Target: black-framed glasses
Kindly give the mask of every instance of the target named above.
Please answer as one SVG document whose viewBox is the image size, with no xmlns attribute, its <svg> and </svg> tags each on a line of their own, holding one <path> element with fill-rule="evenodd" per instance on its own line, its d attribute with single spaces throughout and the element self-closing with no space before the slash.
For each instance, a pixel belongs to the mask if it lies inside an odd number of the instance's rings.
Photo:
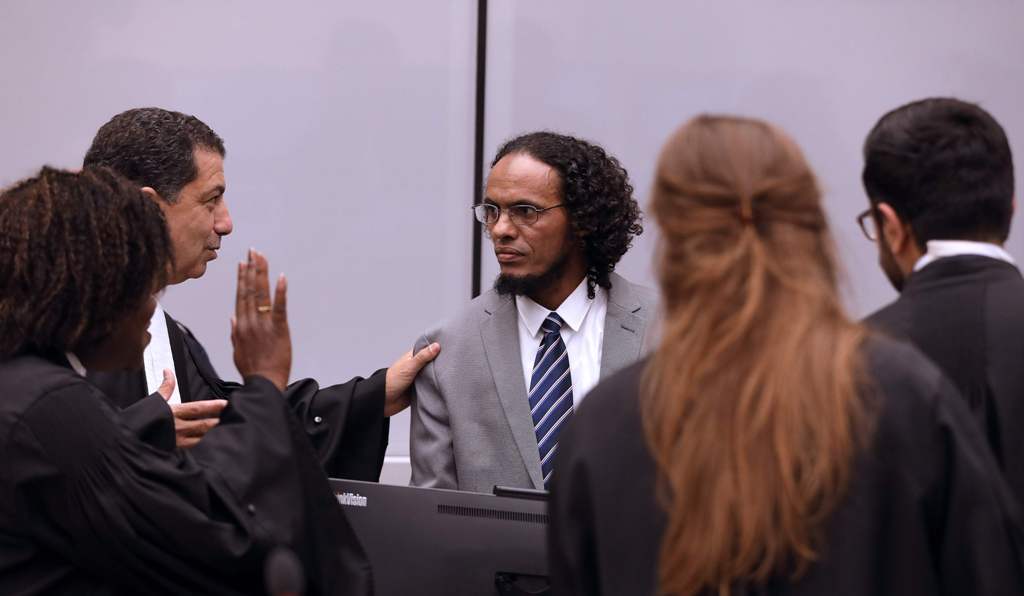
<svg viewBox="0 0 1024 596">
<path fill-rule="evenodd" d="M 540 208 L 527 204 L 516 204 L 505 208 L 489 203 L 484 203 L 473 206 L 473 210 L 476 220 L 488 226 L 496 224 L 500 218 L 502 210 L 507 212 L 511 220 L 515 225 L 528 226 L 536 223 L 542 213 L 557 208 L 566 206 L 563 203 L 544 208 Z"/>
<path fill-rule="evenodd" d="M 878 237 L 878 232 L 876 219 L 873 215 L 873 208 L 868 208 L 857 216 L 857 222 L 864 235 L 871 241 L 877 241 Z"/>
</svg>

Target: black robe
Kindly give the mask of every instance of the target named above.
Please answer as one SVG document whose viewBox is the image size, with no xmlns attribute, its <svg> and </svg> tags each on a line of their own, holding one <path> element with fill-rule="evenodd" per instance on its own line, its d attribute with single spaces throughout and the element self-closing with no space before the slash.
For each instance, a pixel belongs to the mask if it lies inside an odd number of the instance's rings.
<svg viewBox="0 0 1024 596">
<path fill-rule="evenodd" d="M 342 384 L 321 388 L 315 380 L 305 379 L 290 384 L 284 392 L 291 408 L 309 436 L 324 470 L 328 476 L 369 481 L 378 481 L 388 441 L 388 419 L 384 416 L 385 380 L 386 371 L 382 369 L 365 379 L 358 377 Z M 223 398 L 229 400 L 240 385 L 219 379 L 203 347 L 189 329 L 166 314 L 168 333 L 182 402 Z M 161 411 L 160 398 L 157 394 L 148 395 L 144 371 L 129 372 L 89 372 L 89 380 L 126 412 L 131 423 L 144 438 L 154 422 L 153 413 Z"/>
<path fill-rule="evenodd" d="M 877 596 L 882 595 L 1024 595 L 1024 565 L 1021 558 L 1022 538 L 1015 505 L 982 434 L 970 418 L 965 404 L 942 374 L 912 347 L 887 339 L 872 339 L 867 348 L 867 370 L 880 390 L 873 433 L 868 447 L 855 459 L 849 490 L 827 522 L 819 559 L 794 583 L 782 575 L 762 585 L 735 585 L 733 595 Z M 551 492 L 549 542 L 553 593 L 560 596 L 639 595 L 654 593 L 660 545 L 666 518 L 655 497 L 656 470 L 644 439 L 638 405 L 638 385 L 645 362 L 640 362 L 607 379 L 590 392 L 560 439 Z"/>
<path fill-rule="evenodd" d="M 372 578 L 365 554 L 332 495 L 306 438 L 290 414 L 280 393 L 268 380 L 254 375 L 236 390 L 218 425 L 191 450 L 174 450 L 173 421 L 165 404 L 162 423 L 151 427 L 158 444 L 144 443 L 124 421 L 118 408 L 64 362 L 28 355 L 0 362 L 0 594 L 262 594 L 265 560 L 270 549 L 281 544 L 295 551 L 304 566 L 311 594 L 371 594 Z"/>
<path fill-rule="evenodd" d="M 983 430 L 1019 503 L 1024 504 L 1024 279 L 1013 264 L 982 256 L 965 255 L 939 259 L 908 277 L 899 299 L 868 317 L 867 323 L 895 337 L 908 340 L 939 366 L 959 390 Z"/>
</svg>

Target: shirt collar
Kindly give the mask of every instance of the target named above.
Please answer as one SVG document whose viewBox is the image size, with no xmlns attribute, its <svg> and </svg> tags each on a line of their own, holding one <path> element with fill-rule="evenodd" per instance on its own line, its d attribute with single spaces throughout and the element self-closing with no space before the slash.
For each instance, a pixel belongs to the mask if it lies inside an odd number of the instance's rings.
<svg viewBox="0 0 1024 596">
<path fill-rule="evenodd" d="M 555 311 L 574 332 L 579 330 L 594 301 L 588 298 L 587 291 L 587 277 L 580 284 L 563 302 Z M 536 336 L 550 311 L 526 296 L 518 295 L 515 299 L 520 319 L 524 324 L 531 335 Z M 598 288 L 599 292 L 603 288 Z"/>
<path fill-rule="evenodd" d="M 166 330 L 166 323 L 165 312 L 163 309 L 161 304 L 157 301 L 155 305 L 154 311 L 151 317 L 148 330 L 151 334 L 155 331 L 158 331 L 161 327 Z M 164 331 L 163 335 L 166 335 L 166 331 Z"/>
<path fill-rule="evenodd" d="M 66 352 L 65 355 L 73 370 L 82 377 L 86 377 L 86 369 L 78 357 L 74 353 L 70 352 Z"/>
<path fill-rule="evenodd" d="M 929 264 L 939 259 L 953 256 L 972 255 L 988 257 L 1016 265 L 1012 256 L 1000 246 L 991 243 L 960 240 L 933 240 L 927 242 L 927 251 L 914 265 L 913 271 L 919 271 Z"/>
</svg>

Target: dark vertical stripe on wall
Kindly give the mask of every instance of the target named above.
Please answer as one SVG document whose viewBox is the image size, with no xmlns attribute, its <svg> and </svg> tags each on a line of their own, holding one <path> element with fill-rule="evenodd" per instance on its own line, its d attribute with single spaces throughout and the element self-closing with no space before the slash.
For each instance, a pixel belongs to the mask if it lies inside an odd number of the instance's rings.
<svg viewBox="0 0 1024 596">
<path fill-rule="evenodd" d="M 473 189 L 474 204 L 482 202 L 484 159 L 484 124 L 486 72 L 487 10 L 488 0 L 478 0 L 476 71 L 475 96 L 474 166 Z M 473 299 L 481 293 L 481 270 L 482 234 L 481 225 L 472 218 L 473 226 L 472 271 L 471 293 Z"/>
</svg>

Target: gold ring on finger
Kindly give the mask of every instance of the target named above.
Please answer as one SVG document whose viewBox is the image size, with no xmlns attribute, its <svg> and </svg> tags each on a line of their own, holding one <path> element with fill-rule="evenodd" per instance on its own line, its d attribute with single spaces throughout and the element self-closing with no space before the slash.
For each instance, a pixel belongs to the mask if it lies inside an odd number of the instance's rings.
<svg viewBox="0 0 1024 596">
<path fill-rule="evenodd" d="M 257 311 L 262 314 L 265 314 L 270 312 L 272 308 L 270 305 L 261 305 L 257 307 Z"/>
</svg>

